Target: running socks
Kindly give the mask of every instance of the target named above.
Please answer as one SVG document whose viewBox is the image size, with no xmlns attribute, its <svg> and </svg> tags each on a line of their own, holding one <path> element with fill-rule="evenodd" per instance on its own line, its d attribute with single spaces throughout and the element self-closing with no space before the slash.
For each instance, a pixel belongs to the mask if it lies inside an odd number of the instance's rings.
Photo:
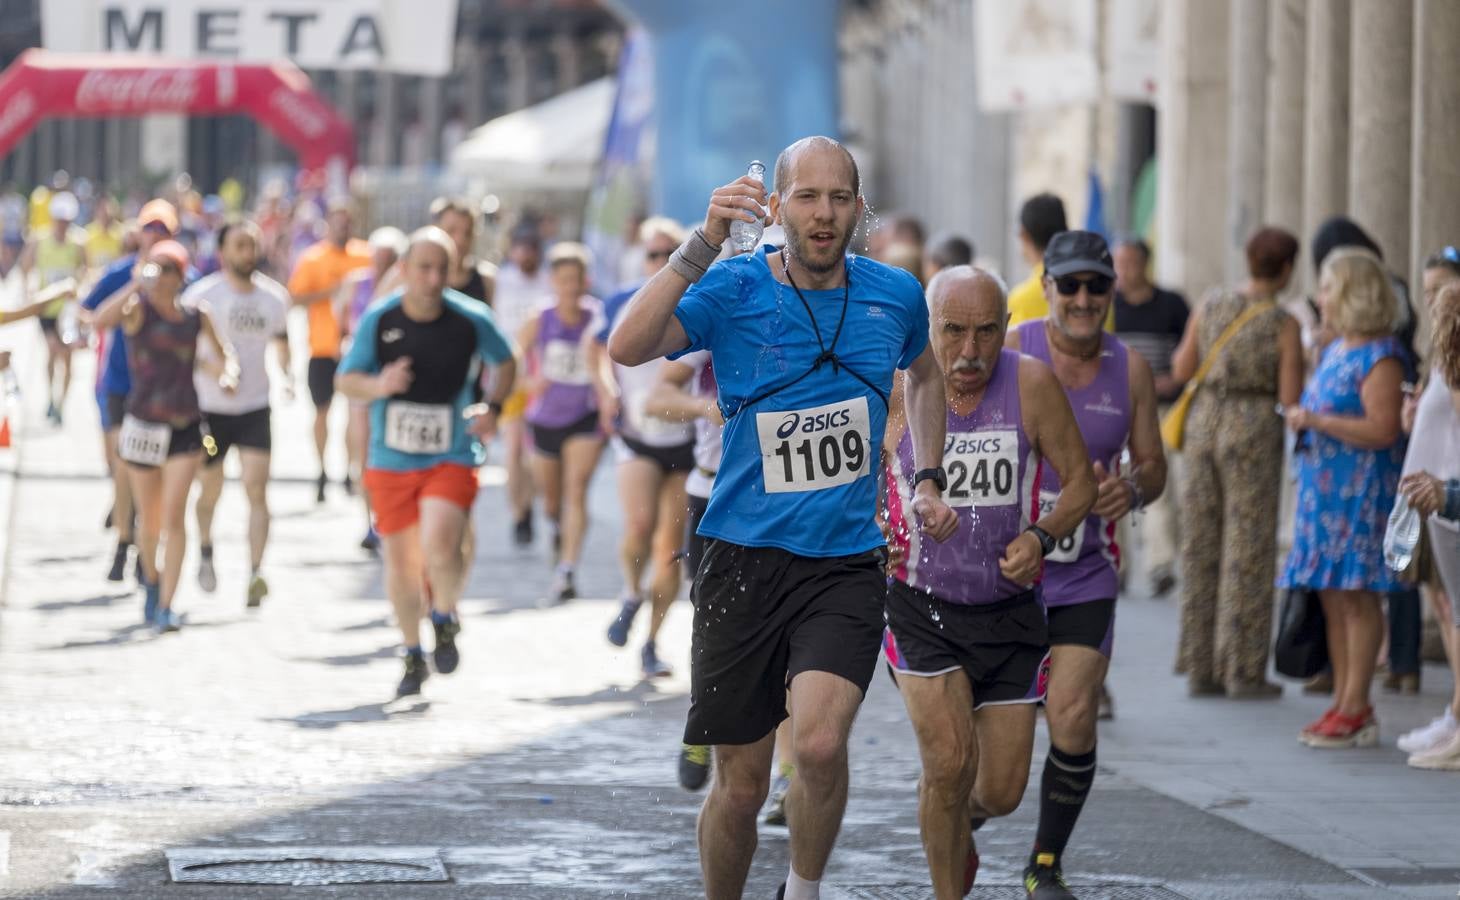
<svg viewBox="0 0 1460 900">
<path fill-rule="evenodd" d="M 820 900 L 819 885 L 819 880 L 815 881 L 803 879 L 791 867 L 787 878 L 783 896 L 784 900 Z"/>
<path fill-rule="evenodd" d="M 1037 856 L 1053 854 L 1055 858 L 1053 865 L 1057 865 L 1059 856 L 1066 846 L 1091 789 L 1096 769 L 1096 752 L 1094 748 L 1084 754 L 1069 754 L 1051 744 L 1042 776 L 1040 795 L 1040 812 L 1035 845 L 1030 861 L 1032 866 Z"/>
</svg>

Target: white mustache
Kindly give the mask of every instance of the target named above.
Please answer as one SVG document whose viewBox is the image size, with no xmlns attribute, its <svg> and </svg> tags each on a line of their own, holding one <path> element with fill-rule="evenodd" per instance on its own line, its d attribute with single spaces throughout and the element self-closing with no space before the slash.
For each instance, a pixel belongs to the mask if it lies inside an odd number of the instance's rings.
<svg viewBox="0 0 1460 900">
<path fill-rule="evenodd" d="M 982 374 L 986 372 L 988 367 L 982 359 L 975 358 L 971 360 L 965 359 L 960 359 L 956 361 L 952 367 L 951 371 L 955 373 L 970 371 L 976 374 Z"/>
</svg>

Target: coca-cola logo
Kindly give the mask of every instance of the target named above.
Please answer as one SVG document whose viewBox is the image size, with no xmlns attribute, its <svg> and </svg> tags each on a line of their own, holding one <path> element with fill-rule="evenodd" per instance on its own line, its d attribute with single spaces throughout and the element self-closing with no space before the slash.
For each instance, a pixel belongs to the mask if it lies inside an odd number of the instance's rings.
<svg viewBox="0 0 1460 900">
<path fill-rule="evenodd" d="M 185 110 L 192 106 L 198 96 L 200 85 L 196 70 L 182 69 L 174 71 L 152 69 L 143 71 L 125 72 L 93 70 L 84 75 L 76 92 L 75 107 L 82 112 L 109 111 L 148 111 L 172 109 Z"/>
<path fill-rule="evenodd" d="M 272 92 L 269 103 L 271 107 L 286 119 L 306 137 L 313 139 L 324 136 L 328 129 L 328 122 L 318 109 L 305 101 L 300 95 L 281 87 Z"/>
<path fill-rule="evenodd" d="M 22 127 L 31 117 L 35 111 L 37 106 L 34 96 L 27 90 L 23 90 L 15 95 L 0 114 L 0 143 L 9 138 L 12 133 Z"/>
</svg>

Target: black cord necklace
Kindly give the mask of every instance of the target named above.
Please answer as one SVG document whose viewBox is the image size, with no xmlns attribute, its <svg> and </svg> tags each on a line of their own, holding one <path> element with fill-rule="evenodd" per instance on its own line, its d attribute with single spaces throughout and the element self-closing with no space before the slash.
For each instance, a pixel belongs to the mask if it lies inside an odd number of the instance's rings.
<svg viewBox="0 0 1460 900">
<path fill-rule="evenodd" d="M 845 320 L 849 303 L 850 270 L 844 266 L 844 287 L 843 304 L 830 348 L 823 342 L 818 322 L 810 305 L 795 282 L 789 270 L 788 251 L 782 250 L 783 274 L 807 312 L 821 352 L 813 365 L 813 370 L 825 362 L 830 362 L 834 372 L 839 372 L 841 364 L 836 355 L 835 351 Z"/>
</svg>

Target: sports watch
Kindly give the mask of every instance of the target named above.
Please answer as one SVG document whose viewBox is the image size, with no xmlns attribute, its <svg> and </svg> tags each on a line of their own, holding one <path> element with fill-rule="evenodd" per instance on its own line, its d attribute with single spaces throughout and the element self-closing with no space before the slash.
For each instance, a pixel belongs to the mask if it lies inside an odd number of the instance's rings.
<svg viewBox="0 0 1460 900">
<path fill-rule="evenodd" d="M 1040 541 L 1042 557 L 1048 557 L 1056 548 L 1058 540 L 1036 524 L 1031 524 L 1025 531 L 1034 535 Z"/>
<path fill-rule="evenodd" d="M 916 471 L 913 480 L 914 490 L 923 480 L 932 479 L 940 494 L 947 490 L 948 481 L 946 472 L 942 466 L 934 468 L 927 468 Z"/>
</svg>

